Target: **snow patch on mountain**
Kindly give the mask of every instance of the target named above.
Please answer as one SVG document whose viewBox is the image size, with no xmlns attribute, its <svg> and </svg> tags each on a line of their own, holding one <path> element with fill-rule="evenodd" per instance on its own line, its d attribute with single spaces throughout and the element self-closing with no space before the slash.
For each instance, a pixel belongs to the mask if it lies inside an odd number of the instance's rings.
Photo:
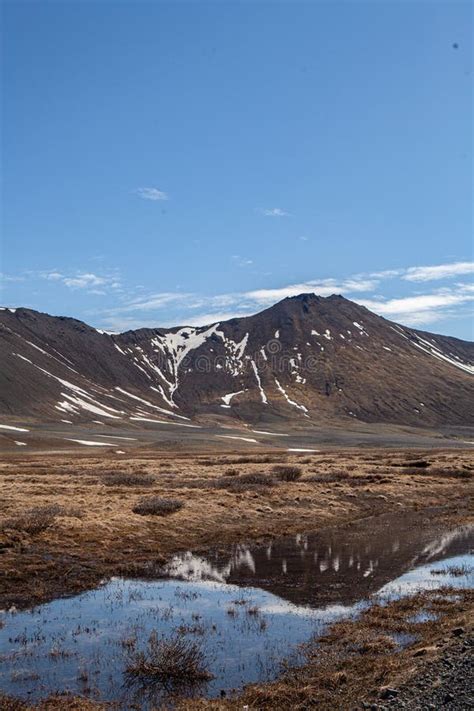
<svg viewBox="0 0 474 711">
<path fill-rule="evenodd" d="M 268 404 L 268 400 L 264 390 L 262 386 L 260 377 L 258 371 L 257 367 L 253 359 L 252 358 L 251 363 L 255 376 L 260 393 L 261 399 L 264 404 Z"/>
<path fill-rule="evenodd" d="M 303 405 L 297 403 L 289 398 L 289 397 L 285 390 L 277 379 L 276 378 L 274 379 L 278 390 L 281 392 L 289 404 L 303 411 L 305 415 L 305 416 L 309 416 L 306 413 L 308 412 L 307 408 Z"/>
</svg>

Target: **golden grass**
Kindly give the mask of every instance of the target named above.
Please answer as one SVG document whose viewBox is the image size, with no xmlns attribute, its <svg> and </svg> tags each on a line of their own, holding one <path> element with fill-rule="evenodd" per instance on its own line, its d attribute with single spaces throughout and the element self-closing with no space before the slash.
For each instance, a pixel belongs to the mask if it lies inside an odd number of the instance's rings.
<svg viewBox="0 0 474 711">
<path fill-rule="evenodd" d="M 469 478 L 440 477 L 440 469 L 472 471 L 474 463 L 473 451 L 455 450 L 410 453 L 410 459 L 427 459 L 431 466 L 409 476 L 396 463 L 407 461 L 406 453 L 380 450 L 344 450 L 309 456 L 279 455 L 200 457 L 194 456 L 146 455 L 118 461 L 106 456 L 82 457 L 36 455 L 22 460 L 12 459 L 0 465 L 0 486 L 2 493 L 0 508 L 0 606 L 13 604 L 21 606 L 45 600 L 64 592 L 75 592 L 91 586 L 109 574 L 153 574 L 155 567 L 176 551 L 228 545 L 237 541 L 254 541 L 303 531 L 308 532 L 377 514 L 439 506 L 455 521 L 465 520 L 474 482 Z M 145 496 L 181 500 L 185 506 L 170 516 L 142 516 L 132 511 Z M 54 516 L 43 530 L 32 532 L 18 526 L 7 527 L 8 522 L 21 521 L 27 511 L 54 506 L 62 514 Z M 279 463 L 301 469 L 303 476 L 294 482 L 274 481 L 272 469 Z M 114 477 L 127 482 L 126 486 L 107 486 L 104 481 Z M 230 466 L 238 466 L 238 473 L 226 474 Z"/>
<path fill-rule="evenodd" d="M 12 604 L 22 606 L 48 599 L 58 594 L 83 590 L 110 574 L 154 574 L 156 566 L 177 550 L 225 546 L 241 540 L 258 540 L 349 523 L 357 519 L 389 512 L 440 507 L 438 515 L 454 523 L 468 521 L 473 484 L 472 477 L 452 473 L 474 471 L 473 450 L 446 450 L 410 452 L 363 449 L 307 455 L 205 456 L 142 455 L 119 461 L 103 456 L 68 458 L 62 455 L 12 459 L 0 465 L 2 500 L 0 504 L 0 607 Z M 437 644 L 456 623 L 466 625 L 474 606 L 471 593 L 461 593 L 461 600 L 432 597 L 429 609 L 438 615 L 437 621 L 419 624 L 408 618 L 427 604 L 426 594 L 391 604 L 387 609 L 375 605 L 356 622 L 338 622 L 318 645 L 307 646 L 307 664 L 299 670 L 288 670 L 276 683 L 252 686 L 236 699 L 186 701 L 184 709 L 259 709 L 354 708 L 355 700 L 375 700 L 381 686 L 418 674 L 426 658 L 437 653 Z M 146 495 L 183 501 L 185 506 L 167 517 L 138 515 L 132 510 Z M 109 706 L 58 695 L 35 707 L 43 711 L 91 711 Z M 302 476 L 295 481 L 273 481 L 273 487 L 260 484 L 267 478 L 274 480 L 273 467 L 279 464 L 300 469 Z M 421 637 L 415 649 L 396 650 L 391 635 L 395 632 L 414 632 Z M 39 510 L 51 513 L 47 526 L 37 529 L 15 524 Z M 24 711 L 33 707 L 0 696 L 0 711 Z M 413 461 L 428 461 L 429 467 L 413 467 Z M 414 651 L 423 647 L 430 651 L 414 658 Z M 105 485 L 115 475 L 118 486 Z M 230 486 L 219 484 L 224 477 Z"/>
</svg>

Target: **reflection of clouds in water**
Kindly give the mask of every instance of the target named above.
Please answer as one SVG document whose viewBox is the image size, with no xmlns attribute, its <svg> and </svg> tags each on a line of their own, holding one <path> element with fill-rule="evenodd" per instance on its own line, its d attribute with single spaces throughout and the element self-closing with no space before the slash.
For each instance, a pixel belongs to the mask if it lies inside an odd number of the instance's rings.
<svg viewBox="0 0 474 711">
<path fill-rule="evenodd" d="M 449 574 L 449 567 L 459 567 L 466 566 L 468 569 L 474 563 L 474 557 L 468 554 L 451 557 L 445 561 L 446 569 L 442 574 L 432 575 L 430 571 L 437 568 L 437 564 L 433 563 L 428 563 L 406 573 L 395 580 L 388 583 L 381 588 L 375 595 L 385 599 L 397 598 L 403 595 L 408 595 L 413 594 L 421 590 L 428 590 L 439 589 L 446 585 L 458 588 L 472 588 L 474 585 L 474 576 L 472 573 L 465 576 L 459 576 Z"/>
<path fill-rule="evenodd" d="M 206 559 L 200 556 L 194 555 L 190 551 L 180 555 L 174 556 L 164 568 L 164 572 L 171 577 L 192 581 L 211 580 L 218 582 L 225 582 L 229 575 L 231 570 L 231 565 L 229 564 L 220 568 L 214 566 Z"/>
<path fill-rule="evenodd" d="M 363 577 L 367 577 L 371 575 L 374 571 L 374 567 L 373 562 L 371 559 L 368 566 L 363 573 Z"/>
<path fill-rule="evenodd" d="M 301 549 L 307 550 L 308 548 L 308 536 L 306 535 L 300 534 L 296 534 L 295 538 L 295 542 L 297 546 L 303 548 Z"/>
<path fill-rule="evenodd" d="M 252 554 L 249 547 L 241 545 L 236 547 L 232 558 L 231 567 L 238 570 L 245 567 L 249 569 L 252 573 L 256 573 L 256 568 L 254 556 Z"/>
<path fill-rule="evenodd" d="M 233 570 L 239 571 L 246 568 L 255 574 L 256 570 L 255 560 L 249 546 L 239 545 L 234 550 L 231 558 L 228 563 L 220 566 L 212 564 L 209 560 L 201 556 L 188 552 L 173 557 L 163 570 L 170 577 L 191 581 L 210 580 L 218 582 L 226 582 Z M 271 546 L 269 551 L 271 555 Z"/>
<path fill-rule="evenodd" d="M 472 533 L 472 529 L 467 526 L 439 535 L 427 545 L 421 539 L 417 547 L 420 552 L 416 554 L 416 541 L 413 537 L 413 532 L 402 528 L 398 530 L 393 526 L 384 530 L 370 542 L 356 538 L 352 540 L 346 534 L 339 543 L 333 540 L 322 540 L 308 535 L 298 534 L 281 542 L 273 541 L 261 546 L 236 545 L 229 550 L 227 557 L 221 553 L 207 557 L 194 554 L 190 552 L 174 556 L 164 570 L 165 575 L 189 581 L 207 580 L 224 583 L 230 579 L 246 578 L 258 575 L 266 579 L 274 575 L 291 575 L 298 581 L 303 576 L 313 575 L 310 568 L 314 570 L 315 582 L 320 575 L 322 585 L 329 576 L 337 577 L 341 585 L 351 586 L 355 580 L 372 580 L 373 584 L 382 583 L 389 577 L 391 564 L 400 571 L 422 564 L 441 556 L 456 552 L 452 548 Z"/>
<path fill-rule="evenodd" d="M 17 670 L 16 661 L 29 676 L 22 681 L 24 696 L 32 700 L 40 691 L 36 678 L 42 679 L 41 693 L 67 688 L 76 693 L 83 693 L 77 674 L 78 653 L 87 664 L 101 699 L 117 700 L 121 708 L 144 707 L 145 698 L 139 698 L 122 684 L 127 655 L 124 651 L 124 642 L 135 638 L 139 649 L 143 648 L 152 630 L 157 630 L 163 637 L 173 636 L 181 626 L 191 628 L 198 624 L 205 631 L 199 638 L 209 659 L 211 670 L 216 676 L 202 692 L 218 697 L 221 689 L 241 688 L 243 684 L 270 678 L 279 670 L 280 661 L 292 654 L 312 635 L 323 634 L 328 623 L 355 615 L 374 601 L 379 602 L 423 589 L 439 588 L 449 583 L 458 588 L 474 586 L 474 575 L 450 577 L 449 567 L 472 564 L 472 556 L 466 555 L 443 559 L 444 574 L 432 576 L 430 570 L 439 570 L 440 563 L 431 561 L 379 588 L 379 593 L 367 599 L 367 588 L 354 595 L 354 604 L 342 605 L 343 597 L 337 598 L 339 604 L 312 607 L 291 602 L 281 596 L 257 587 L 243 587 L 226 583 L 235 565 L 248 569 L 256 564 L 246 545 L 234 550 L 229 562 L 219 565 L 189 552 L 173 558 L 169 568 L 185 576 L 195 576 L 191 581 L 129 581 L 115 578 L 106 585 L 74 598 L 60 599 L 39 607 L 33 612 L 4 613 L 5 628 L 0 629 L 0 647 L 11 656 L 0 661 L 0 674 L 7 693 L 19 691 L 10 674 Z M 319 563 L 326 571 L 320 583 L 325 586 L 329 575 L 340 566 L 336 588 L 340 590 L 341 572 L 349 557 L 343 551 L 327 558 L 328 546 L 321 546 Z M 274 543 L 272 557 L 276 571 L 276 584 L 281 580 L 280 568 L 286 573 L 286 559 Z M 288 554 L 289 574 L 282 588 L 284 596 L 293 589 L 291 577 L 300 557 Z M 374 554 L 371 559 L 359 558 L 358 569 L 373 571 L 385 561 Z M 148 707 L 162 707 L 159 687 L 151 692 Z M 363 574 L 355 571 L 356 553 L 351 555 L 352 583 Z M 51 662 L 49 651 L 54 648 L 68 652 Z M 235 616 L 226 613 L 231 605 L 236 611 Z M 261 560 L 265 561 L 265 548 L 261 548 Z M 470 549 L 466 539 L 464 550 Z M 312 562 L 313 554 L 306 556 Z"/>
<path fill-rule="evenodd" d="M 429 560 L 435 556 L 443 553 L 453 542 L 466 537 L 472 532 L 473 528 L 472 526 L 464 526 L 449 532 L 445 533 L 437 539 L 431 542 L 425 546 L 422 552 L 422 556 Z"/>
</svg>

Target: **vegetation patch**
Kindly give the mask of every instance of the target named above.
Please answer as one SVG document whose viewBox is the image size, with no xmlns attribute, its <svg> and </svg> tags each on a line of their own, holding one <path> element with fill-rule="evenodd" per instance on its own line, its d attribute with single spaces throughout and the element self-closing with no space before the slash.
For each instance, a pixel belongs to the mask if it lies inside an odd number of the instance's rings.
<svg viewBox="0 0 474 711">
<path fill-rule="evenodd" d="M 433 569 L 430 571 L 432 575 L 449 575 L 453 577 L 457 577 L 470 576 L 474 571 L 474 567 L 466 564 L 457 566 L 455 565 L 449 565 L 442 568 Z"/>
<path fill-rule="evenodd" d="M 133 507 L 133 512 L 137 514 L 147 516 L 147 515 L 164 516 L 175 512 L 181 509 L 185 505 L 182 501 L 175 499 L 170 499 L 159 497 L 144 498 Z"/>
<path fill-rule="evenodd" d="M 132 652 L 127 667 L 127 673 L 133 677 L 138 677 L 151 680 L 180 682 L 186 684 L 209 680 L 213 678 L 208 668 L 208 664 L 201 645 L 180 635 L 167 640 L 158 638 L 153 631 L 148 640 L 147 648 L 143 651 Z"/>
<path fill-rule="evenodd" d="M 32 535 L 36 535 L 44 531 L 54 524 L 57 517 L 62 516 L 70 516 L 81 517 L 80 512 L 65 507 L 57 504 L 41 506 L 32 508 L 17 516 L 9 518 L 0 523 L 0 530 L 15 530 L 24 532 Z"/>
<path fill-rule="evenodd" d="M 102 480 L 105 486 L 113 487 L 117 486 L 128 487 L 149 487 L 153 485 L 156 480 L 154 476 L 143 472 L 117 472 L 105 475 Z"/>
<path fill-rule="evenodd" d="M 259 473 L 249 473 L 238 476 L 225 476 L 218 479 L 214 482 L 214 487 L 227 489 L 236 492 L 245 491 L 249 489 L 263 487 L 270 487 L 275 485 L 275 480 L 267 474 Z"/>
<path fill-rule="evenodd" d="M 360 477 L 350 477 L 350 474 L 344 471 L 328 471 L 311 475 L 307 477 L 303 480 L 304 482 L 321 483 L 325 483 L 338 482 L 346 480 L 351 478 L 351 483 L 357 483 L 357 479 L 361 479 L 361 483 L 367 483 Z"/>
<path fill-rule="evenodd" d="M 397 462 L 392 463 L 392 466 L 399 467 L 407 467 L 411 468 L 424 469 L 430 467 L 430 461 L 422 459 L 417 460 L 408 460 Z"/>
<path fill-rule="evenodd" d="M 301 478 L 303 472 L 302 471 L 301 467 L 288 465 L 277 465 L 272 468 L 272 472 L 275 477 L 282 481 L 289 482 L 293 482 Z"/>
</svg>

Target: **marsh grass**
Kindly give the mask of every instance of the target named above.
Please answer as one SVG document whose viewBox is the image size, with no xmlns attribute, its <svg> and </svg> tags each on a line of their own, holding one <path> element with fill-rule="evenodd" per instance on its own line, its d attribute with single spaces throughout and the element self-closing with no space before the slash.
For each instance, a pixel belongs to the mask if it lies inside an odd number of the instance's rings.
<svg viewBox="0 0 474 711">
<path fill-rule="evenodd" d="M 115 472 L 106 474 L 102 479 L 103 485 L 110 487 L 118 486 L 127 487 L 151 487 L 156 481 L 155 477 L 150 474 L 143 472 Z"/>
<path fill-rule="evenodd" d="M 474 478 L 474 471 L 468 468 L 455 468 L 435 467 L 421 471 L 412 465 L 406 465 L 401 469 L 401 473 L 405 475 L 420 475 L 441 478 L 451 478 L 467 481 Z"/>
<path fill-rule="evenodd" d="M 0 523 L 0 530 L 15 530 L 24 532 L 32 535 L 36 535 L 46 530 L 54 524 L 57 517 L 66 516 L 70 516 L 80 518 L 81 514 L 80 511 L 57 504 L 40 506 L 29 509 L 15 517 L 11 517 L 5 520 Z"/>
<path fill-rule="evenodd" d="M 159 516 L 166 516 L 179 510 L 185 505 L 182 501 L 175 499 L 170 499 L 159 497 L 150 497 L 141 500 L 132 509 L 134 513 L 146 516 L 150 515 Z"/>
<path fill-rule="evenodd" d="M 219 488 L 227 489 L 234 492 L 240 492 L 255 488 L 271 487 L 276 484 L 275 480 L 270 476 L 266 474 L 256 472 L 258 473 L 249 473 L 238 476 L 225 476 L 218 479 L 212 484 L 215 488 L 221 489 Z"/>
<path fill-rule="evenodd" d="M 10 696 L 5 695 L 0 691 L 0 709 L 3 711 L 29 711 L 30 707 L 25 703 L 19 699 L 14 698 Z"/>
<path fill-rule="evenodd" d="M 446 567 L 433 569 L 430 572 L 432 576 L 439 575 L 449 575 L 453 577 L 462 577 L 471 575 L 474 571 L 474 567 L 465 564 L 457 566 L 455 565 L 444 566 Z"/>
<path fill-rule="evenodd" d="M 131 652 L 126 669 L 128 676 L 151 680 L 179 682 L 186 684 L 211 680 L 214 676 L 209 672 L 207 659 L 200 644 L 192 640 L 186 639 L 181 634 L 169 639 L 159 639 L 155 631 L 151 633 L 145 650 Z"/>
<path fill-rule="evenodd" d="M 288 482 L 292 482 L 296 481 L 301 478 L 303 472 L 301 467 L 297 466 L 285 465 L 275 465 L 272 469 L 272 474 L 278 479 L 282 481 Z"/>
<path fill-rule="evenodd" d="M 318 473 L 305 477 L 302 481 L 304 482 L 313 483 L 323 483 L 340 482 L 346 480 L 350 478 L 350 474 L 344 471 L 328 471 L 324 472 Z M 354 481 L 356 479 L 354 476 Z M 365 481 L 362 483 L 366 483 Z"/>
</svg>

